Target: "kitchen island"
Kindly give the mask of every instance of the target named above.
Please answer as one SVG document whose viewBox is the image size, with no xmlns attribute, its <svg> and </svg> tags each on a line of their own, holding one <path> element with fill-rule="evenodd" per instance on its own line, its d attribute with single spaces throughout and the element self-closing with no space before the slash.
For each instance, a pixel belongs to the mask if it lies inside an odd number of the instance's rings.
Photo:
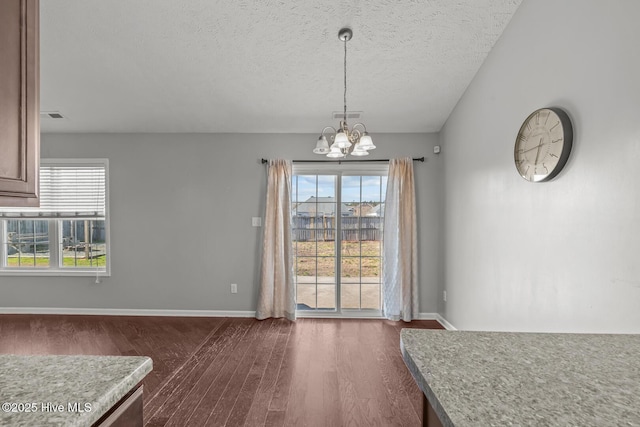
<svg viewBox="0 0 640 427">
<path fill-rule="evenodd" d="M 615 335 L 536 333 L 515 333 L 403 329 L 401 333 L 401 350 L 405 363 L 424 395 L 423 425 L 438 426 L 596 426 L 640 426 L 640 335 Z"/>
<path fill-rule="evenodd" d="M 115 426 L 122 425 L 133 426 L 142 425 L 142 387 L 139 382 L 152 370 L 151 358 L 138 356 L 44 356 L 0 355 L 0 425 L 16 427 L 29 426 L 74 426 L 82 427 L 106 425 Z"/>
</svg>

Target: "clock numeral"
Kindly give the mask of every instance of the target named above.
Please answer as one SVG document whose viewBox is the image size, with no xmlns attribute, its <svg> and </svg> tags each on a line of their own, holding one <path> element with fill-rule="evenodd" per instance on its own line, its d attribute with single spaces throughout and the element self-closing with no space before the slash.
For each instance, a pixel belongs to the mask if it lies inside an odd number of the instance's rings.
<svg viewBox="0 0 640 427">
<path fill-rule="evenodd" d="M 536 115 L 536 125 L 539 125 L 539 114 L 541 113 L 537 112 Z"/>
<path fill-rule="evenodd" d="M 544 125 L 545 127 L 547 123 L 549 118 L 551 115 L 551 113 L 549 113 L 546 118 L 545 121 Z"/>
<path fill-rule="evenodd" d="M 551 131 L 560 124 L 560 121 L 558 121 L 554 126 L 549 129 Z"/>
<path fill-rule="evenodd" d="M 560 138 L 556 140 L 552 140 L 551 143 L 556 143 L 563 140 L 561 139 L 563 138 Z"/>
<path fill-rule="evenodd" d="M 551 158 L 552 157 L 559 158 L 558 156 L 552 153 L 550 153 Z"/>
<path fill-rule="evenodd" d="M 518 137 L 518 139 L 520 142 L 524 142 L 529 138 L 523 134 L 519 134 Z"/>
<path fill-rule="evenodd" d="M 528 122 L 526 128 L 527 126 L 527 129 L 531 130 L 531 124 L 532 123 Z"/>
<path fill-rule="evenodd" d="M 536 166 L 534 169 L 533 174 L 544 174 L 542 173 L 538 171 L 539 166 Z M 547 169 L 546 165 L 542 164 L 541 168 L 544 168 L 545 172 L 543 173 L 546 174 L 550 173 L 549 172 L 548 167 Z"/>
</svg>

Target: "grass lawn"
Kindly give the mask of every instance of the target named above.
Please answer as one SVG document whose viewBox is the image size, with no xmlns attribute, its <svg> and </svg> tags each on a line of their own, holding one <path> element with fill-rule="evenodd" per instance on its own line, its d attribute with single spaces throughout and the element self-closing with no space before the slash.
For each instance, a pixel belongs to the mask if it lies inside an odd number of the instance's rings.
<svg viewBox="0 0 640 427">
<path fill-rule="evenodd" d="M 23 254 L 19 259 L 17 255 L 8 256 L 7 261 L 7 267 L 41 267 L 45 268 L 49 267 L 49 256 L 36 256 L 34 266 L 34 258 L 28 254 Z M 64 256 L 63 259 L 63 267 L 97 267 L 105 265 L 105 260 L 101 257 L 91 259 L 79 258 L 75 259 L 71 257 Z"/>
<path fill-rule="evenodd" d="M 341 269 L 342 277 L 381 277 L 381 261 L 382 241 L 342 241 L 342 262 Z M 335 277 L 335 257 L 336 253 L 335 242 L 331 241 L 305 242 L 293 241 L 294 255 L 295 275 L 300 276 L 326 276 Z"/>
</svg>

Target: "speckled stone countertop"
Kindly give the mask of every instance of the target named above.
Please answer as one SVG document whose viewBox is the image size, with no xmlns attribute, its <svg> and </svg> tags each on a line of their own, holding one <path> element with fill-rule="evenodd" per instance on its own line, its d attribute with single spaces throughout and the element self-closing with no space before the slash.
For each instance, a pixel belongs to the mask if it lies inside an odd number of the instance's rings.
<svg viewBox="0 0 640 427">
<path fill-rule="evenodd" d="M 539 333 L 513 333 L 403 329 L 401 333 L 401 350 L 407 366 L 444 426 L 640 426 L 640 335 L 606 335 Z"/>
<path fill-rule="evenodd" d="M 22 427 L 66 426 L 90 426 L 94 423 L 131 390 L 152 370 L 152 361 L 149 357 L 91 356 L 44 356 L 0 355 L 0 426 Z"/>
</svg>

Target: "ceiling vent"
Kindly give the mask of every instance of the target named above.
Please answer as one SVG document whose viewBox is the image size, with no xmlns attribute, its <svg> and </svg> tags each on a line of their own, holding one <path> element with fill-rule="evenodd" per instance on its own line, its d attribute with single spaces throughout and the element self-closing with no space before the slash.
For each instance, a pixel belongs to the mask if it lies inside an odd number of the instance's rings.
<svg viewBox="0 0 640 427">
<path fill-rule="evenodd" d="M 361 116 L 363 112 L 361 111 L 347 111 L 346 114 L 346 119 L 359 119 Z M 344 120 L 345 118 L 344 111 L 334 111 L 332 115 L 333 119 Z"/>
<path fill-rule="evenodd" d="M 48 112 L 40 112 L 40 118 L 43 119 L 64 119 L 65 117 L 60 113 L 56 111 L 52 111 Z"/>
</svg>

